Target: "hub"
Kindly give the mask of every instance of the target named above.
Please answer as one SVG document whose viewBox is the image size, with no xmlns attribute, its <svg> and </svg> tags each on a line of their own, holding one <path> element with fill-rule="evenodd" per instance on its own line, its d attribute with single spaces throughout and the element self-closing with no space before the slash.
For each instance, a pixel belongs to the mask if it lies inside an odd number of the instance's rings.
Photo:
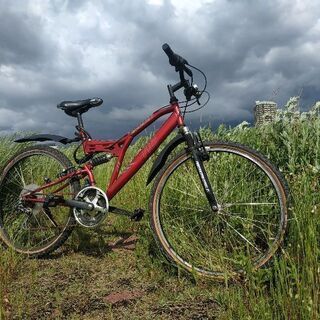
<svg viewBox="0 0 320 320">
<path fill-rule="evenodd" d="M 20 194 L 20 201 L 18 209 L 23 212 L 26 213 L 38 214 L 42 209 L 43 207 L 43 203 L 39 202 L 35 202 L 24 200 L 25 196 L 26 196 L 31 192 L 39 188 L 39 186 L 35 184 L 31 184 L 24 186 L 24 187 Z M 33 195 L 34 199 L 38 199 L 42 197 L 42 195 L 39 195 L 35 194 Z"/>
</svg>

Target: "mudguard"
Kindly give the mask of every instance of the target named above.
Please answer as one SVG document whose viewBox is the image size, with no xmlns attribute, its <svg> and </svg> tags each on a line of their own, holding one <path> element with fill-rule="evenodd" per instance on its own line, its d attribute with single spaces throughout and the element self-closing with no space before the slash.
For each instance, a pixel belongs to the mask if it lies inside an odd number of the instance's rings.
<svg viewBox="0 0 320 320">
<path fill-rule="evenodd" d="M 61 136 L 57 135 L 45 134 L 37 134 L 35 135 L 34 135 L 22 138 L 15 140 L 15 142 L 19 143 L 35 141 L 41 142 L 46 141 L 54 141 L 59 142 L 63 144 L 67 144 L 73 141 L 71 141 L 71 139 Z"/>
<path fill-rule="evenodd" d="M 161 152 L 153 164 L 148 177 L 147 182 L 147 186 L 153 179 L 161 169 L 164 165 L 169 155 L 177 146 L 183 142 L 185 142 L 185 138 L 180 134 L 178 134 L 175 138 L 171 140 Z"/>
</svg>

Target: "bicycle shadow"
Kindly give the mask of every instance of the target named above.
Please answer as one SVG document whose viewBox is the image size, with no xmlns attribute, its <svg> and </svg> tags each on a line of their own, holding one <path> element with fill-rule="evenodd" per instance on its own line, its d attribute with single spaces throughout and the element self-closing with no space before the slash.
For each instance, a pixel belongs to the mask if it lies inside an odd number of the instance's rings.
<svg viewBox="0 0 320 320">
<path fill-rule="evenodd" d="M 138 240 L 138 236 L 135 232 L 119 231 L 109 231 L 101 229 L 83 230 L 79 228 L 79 229 L 73 231 L 73 233 L 68 241 L 58 250 L 43 258 L 46 259 L 58 259 L 62 256 L 67 255 L 71 253 L 80 253 L 89 256 L 96 257 L 100 257 L 113 252 L 122 251 L 134 251 Z"/>
</svg>

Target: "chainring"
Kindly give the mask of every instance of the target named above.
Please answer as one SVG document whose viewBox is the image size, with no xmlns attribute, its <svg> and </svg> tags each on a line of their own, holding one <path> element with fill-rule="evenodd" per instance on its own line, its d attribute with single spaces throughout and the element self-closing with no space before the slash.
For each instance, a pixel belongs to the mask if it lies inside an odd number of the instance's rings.
<svg viewBox="0 0 320 320">
<path fill-rule="evenodd" d="M 81 201 L 92 204 L 94 209 L 88 210 L 76 208 L 73 208 L 74 217 L 79 224 L 85 227 L 92 228 L 97 226 L 102 223 L 104 219 L 105 219 L 109 209 L 109 204 L 108 199 L 105 193 L 100 189 L 96 187 L 90 186 L 82 189 L 73 200 Z"/>
</svg>

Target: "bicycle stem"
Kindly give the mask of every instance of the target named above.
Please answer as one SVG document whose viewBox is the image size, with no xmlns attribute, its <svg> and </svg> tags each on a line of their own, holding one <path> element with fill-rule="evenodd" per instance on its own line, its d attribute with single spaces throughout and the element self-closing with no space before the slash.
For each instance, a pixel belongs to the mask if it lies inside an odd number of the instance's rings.
<svg viewBox="0 0 320 320">
<path fill-rule="evenodd" d="M 195 166 L 201 182 L 203 189 L 208 200 L 211 208 L 215 213 L 219 210 L 218 205 L 205 169 L 203 163 L 203 159 L 198 147 L 195 142 L 195 139 L 190 131 L 188 127 L 184 126 L 180 127 L 180 131 L 183 135 L 185 137 L 188 148 L 188 150 L 190 153 L 194 161 Z"/>
</svg>

